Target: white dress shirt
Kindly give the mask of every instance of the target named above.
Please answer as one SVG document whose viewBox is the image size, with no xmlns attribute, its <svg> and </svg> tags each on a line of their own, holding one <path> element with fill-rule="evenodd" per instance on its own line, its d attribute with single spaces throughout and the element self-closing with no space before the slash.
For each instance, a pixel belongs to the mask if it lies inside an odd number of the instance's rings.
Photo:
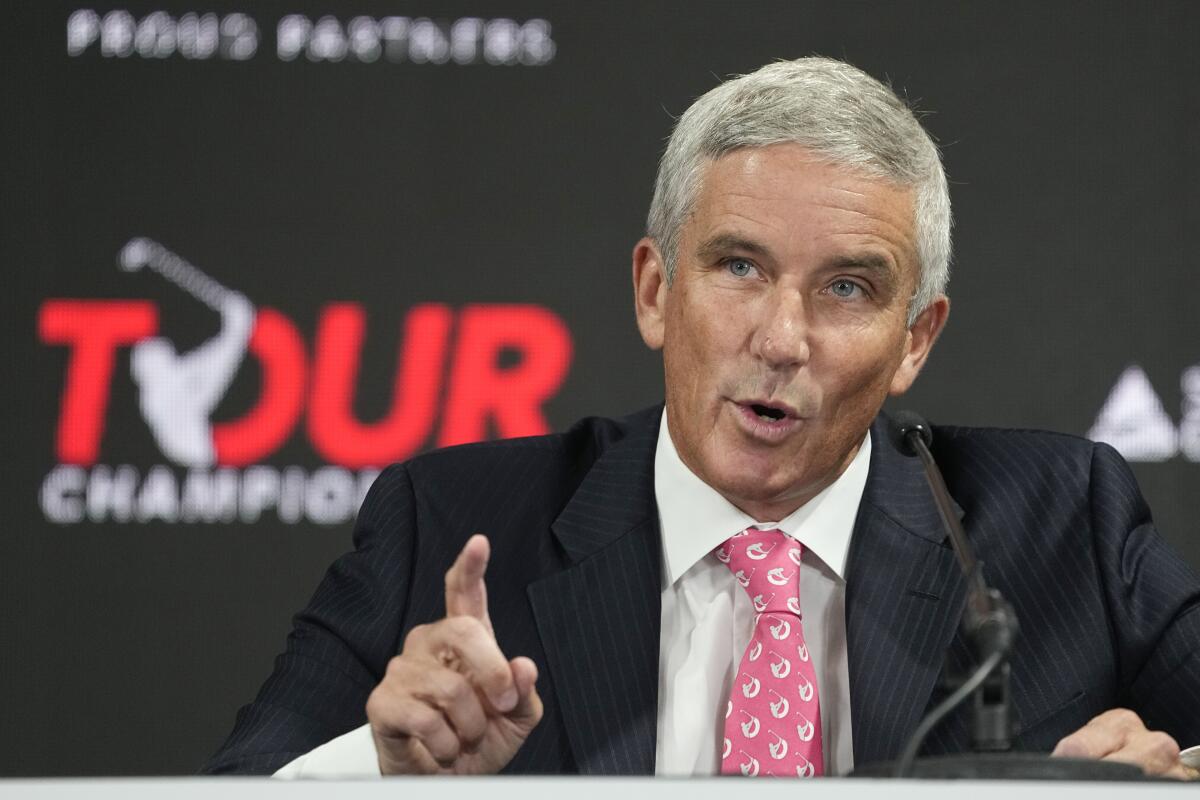
<svg viewBox="0 0 1200 800">
<path fill-rule="evenodd" d="M 836 481 L 795 512 L 780 521 L 755 521 L 690 472 L 675 450 L 665 417 L 658 440 L 655 462 L 655 489 L 661 524 L 663 563 L 656 768 L 657 775 L 711 775 L 719 772 L 725 707 L 739 662 L 754 632 L 754 611 L 750 598 L 712 551 L 731 536 L 751 526 L 782 531 L 804 545 L 799 580 L 804 636 L 815 666 L 821 715 L 826 775 L 844 775 L 853 769 L 850 699 L 846 642 L 844 569 L 852 530 L 867 478 L 871 446 L 869 434 L 846 470 Z"/>
<path fill-rule="evenodd" d="M 772 522 L 753 520 L 693 474 L 680 459 L 673 444 L 664 412 L 655 459 L 655 490 L 661 526 L 663 558 L 656 775 L 714 775 L 720 770 L 719 747 L 723 734 L 724 709 L 737 666 L 753 632 L 753 609 L 750 598 L 711 551 L 732 535 L 751 526 L 782 531 L 804 545 L 800 575 L 800 596 L 805 638 L 815 666 L 821 712 L 826 775 L 847 774 L 853 767 L 849 685 L 846 650 L 844 569 L 852 530 L 868 473 L 871 444 L 869 434 L 850 465 L 834 483 L 785 519 Z M 361 778 L 381 775 L 369 725 L 363 725 L 294 760 L 275 773 L 280 778 Z"/>
</svg>

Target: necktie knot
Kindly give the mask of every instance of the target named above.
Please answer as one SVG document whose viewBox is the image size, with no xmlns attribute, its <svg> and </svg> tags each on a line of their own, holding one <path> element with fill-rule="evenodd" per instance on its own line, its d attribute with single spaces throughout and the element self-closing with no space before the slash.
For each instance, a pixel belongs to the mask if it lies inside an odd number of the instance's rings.
<svg viewBox="0 0 1200 800">
<path fill-rule="evenodd" d="M 714 551 L 717 558 L 728 566 L 737 581 L 752 599 L 756 612 L 761 613 L 785 611 L 800 616 L 800 608 L 798 591 L 802 546 L 781 531 L 750 528 L 731 537 Z"/>
</svg>

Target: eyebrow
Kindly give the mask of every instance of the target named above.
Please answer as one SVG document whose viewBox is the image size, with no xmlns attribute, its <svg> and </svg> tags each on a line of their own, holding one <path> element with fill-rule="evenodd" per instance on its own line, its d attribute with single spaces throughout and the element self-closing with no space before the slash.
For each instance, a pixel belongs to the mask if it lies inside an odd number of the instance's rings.
<svg viewBox="0 0 1200 800">
<path fill-rule="evenodd" d="M 740 251 L 759 256 L 769 256 L 770 252 L 768 248 L 760 243 L 734 234 L 718 234 L 701 242 L 697 248 L 697 255 L 703 259 L 734 251 Z"/>
<path fill-rule="evenodd" d="M 831 266 L 835 268 L 862 268 L 873 272 L 888 273 L 893 273 L 895 266 L 891 260 L 881 254 L 873 253 L 864 253 L 860 254 L 835 257 L 831 262 Z"/>
<path fill-rule="evenodd" d="M 736 234 L 717 234 L 701 242 L 695 250 L 700 257 L 709 257 L 733 251 L 741 251 L 762 256 L 770 256 L 770 250 L 767 246 Z M 858 254 L 837 256 L 826 265 L 830 268 L 838 269 L 849 268 L 858 268 L 878 273 L 894 276 L 895 266 L 891 259 L 879 253 L 866 252 Z"/>
<path fill-rule="evenodd" d="M 836 257 L 828 264 L 828 268 L 833 270 L 850 269 L 860 269 L 872 273 L 880 283 L 890 290 L 895 288 L 899 281 L 898 266 L 890 259 L 878 253 L 863 253 Z"/>
</svg>

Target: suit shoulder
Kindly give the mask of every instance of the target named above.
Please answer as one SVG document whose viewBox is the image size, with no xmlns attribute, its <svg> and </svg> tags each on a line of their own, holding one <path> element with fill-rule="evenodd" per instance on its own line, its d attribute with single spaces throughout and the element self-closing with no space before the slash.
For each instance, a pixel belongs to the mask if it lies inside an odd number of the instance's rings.
<svg viewBox="0 0 1200 800">
<path fill-rule="evenodd" d="M 1078 436 L 1038 430 L 949 426 L 934 426 L 932 450 L 939 464 L 961 484 L 980 482 L 990 487 L 1011 486 L 1027 487 L 1033 484 L 1054 485 L 1061 489 L 1083 490 L 1089 484 L 1092 465 L 1097 449 L 1096 443 Z"/>
<path fill-rule="evenodd" d="M 934 453 L 952 495 L 973 521 L 976 530 L 989 529 L 1022 536 L 1023 546 L 1035 549 L 1042 557 L 1058 548 L 1093 548 L 1119 554 L 1129 533 L 1153 519 L 1129 466 L 1112 447 L 1077 436 L 1025 429 L 934 427 Z"/>
<path fill-rule="evenodd" d="M 1074 461 L 1078 459 L 1090 460 L 1099 444 L 1085 438 L 1070 434 L 1042 430 L 988 427 L 948 426 L 933 425 L 933 450 L 950 453 L 967 452 L 991 452 L 997 455 L 1027 453 L 1050 455 Z"/>
</svg>

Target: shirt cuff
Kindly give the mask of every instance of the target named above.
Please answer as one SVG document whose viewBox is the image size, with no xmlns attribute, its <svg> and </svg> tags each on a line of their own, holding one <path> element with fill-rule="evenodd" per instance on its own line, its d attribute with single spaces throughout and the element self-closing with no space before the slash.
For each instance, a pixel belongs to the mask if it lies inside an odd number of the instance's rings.
<svg viewBox="0 0 1200 800">
<path fill-rule="evenodd" d="M 274 778 L 289 779 L 333 779 L 376 778 L 381 776 L 374 740 L 369 724 L 365 724 L 322 745 L 292 761 L 274 773 Z"/>
</svg>

